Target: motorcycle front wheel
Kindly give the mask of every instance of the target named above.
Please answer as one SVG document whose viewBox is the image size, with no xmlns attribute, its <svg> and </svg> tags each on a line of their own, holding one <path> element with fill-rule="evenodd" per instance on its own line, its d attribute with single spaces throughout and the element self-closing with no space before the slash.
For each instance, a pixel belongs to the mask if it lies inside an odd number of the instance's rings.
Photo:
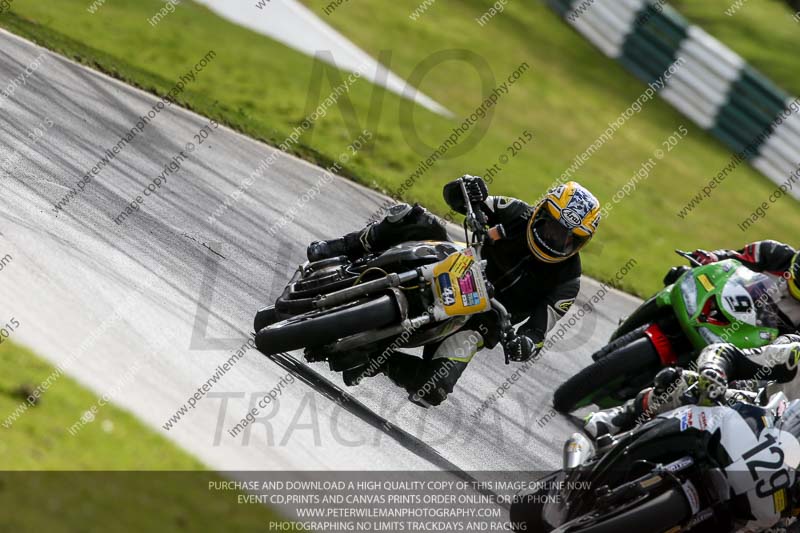
<svg viewBox="0 0 800 533">
<path fill-rule="evenodd" d="M 387 326 L 400 320 L 400 312 L 397 304 L 391 296 L 385 295 L 373 299 L 356 301 L 330 309 L 310 311 L 264 327 L 256 335 L 256 346 L 265 356 L 303 348 L 323 346 L 345 337 Z"/>
<path fill-rule="evenodd" d="M 651 341 L 646 337 L 642 337 L 616 350 L 585 368 L 558 387 L 554 393 L 553 404 L 555 409 L 562 413 L 567 413 L 607 398 L 616 391 L 631 383 L 634 379 L 651 370 L 653 378 L 661 367 L 660 359 Z M 630 398 L 622 398 L 615 402 L 617 405 Z M 600 406 L 604 408 L 614 406 L 603 402 Z"/>
</svg>

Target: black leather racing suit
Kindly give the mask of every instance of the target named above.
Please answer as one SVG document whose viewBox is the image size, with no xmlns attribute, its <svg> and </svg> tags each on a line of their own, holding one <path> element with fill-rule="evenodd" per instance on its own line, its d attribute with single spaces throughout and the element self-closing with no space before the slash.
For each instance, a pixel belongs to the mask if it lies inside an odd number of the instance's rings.
<svg viewBox="0 0 800 533">
<path fill-rule="evenodd" d="M 487 262 L 487 276 L 495 289 L 495 296 L 510 312 L 514 324 L 520 324 L 516 334 L 527 336 L 535 343 L 537 350 L 541 348 L 546 334 L 569 309 L 578 294 L 580 286 L 581 264 L 578 254 L 560 263 L 550 264 L 537 260 L 528 247 L 526 234 L 528 222 L 534 211 L 533 207 L 522 200 L 490 195 L 481 206 L 491 225 L 502 224 L 506 232 L 505 238 L 485 246 L 482 253 Z M 474 317 L 459 331 L 441 341 L 425 346 L 422 358 L 396 351 L 386 363 L 384 371 L 395 383 L 406 388 L 412 400 L 438 406 L 451 392 L 473 356 L 482 347 L 493 347 L 500 341 L 500 333 L 494 312 L 490 311 Z M 360 242 L 370 252 L 380 251 L 402 242 L 425 239 L 448 240 L 443 224 L 422 207 L 400 204 L 393 207 L 383 220 L 356 233 Z M 444 197 L 449 206 L 459 213 L 466 213 L 460 186 L 455 180 L 444 187 Z"/>
</svg>

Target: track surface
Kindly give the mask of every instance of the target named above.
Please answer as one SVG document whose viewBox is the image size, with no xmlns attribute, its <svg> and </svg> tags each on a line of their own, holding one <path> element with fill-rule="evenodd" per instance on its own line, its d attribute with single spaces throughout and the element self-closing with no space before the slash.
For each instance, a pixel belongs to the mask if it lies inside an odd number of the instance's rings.
<svg viewBox="0 0 800 533">
<path fill-rule="evenodd" d="M 213 226 L 207 219 L 273 149 L 220 127 L 136 213 L 119 226 L 113 220 L 208 121 L 182 109 L 166 109 L 57 216 L 52 207 L 119 137 L 153 106 L 157 99 L 48 53 L 7 33 L 0 33 L 0 88 L 18 76 L 37 55 L 46 53 L 46 62 L 3 106 L 0 115 L 3 202 L 0 211 L 0 257 L 10 253 L 14 260 L 0 271 L 3 300 L 0 324 L 14 316 L 21 324 L 12 339 L 26 344 L 100 394 L 108 393 L 114 400 L 218 470 L 257 469 L 441 469 L 453 465 L 465 470 L 545 470 L 559 467 L 563 440 L 576 428 L 570 420 L 550 413 L 552 389 L 590 361 L 590 353 L 605 341 L 618 317 L 632 310 L 637 300 L 616 292 L 609 293 L 597 310 L 574 327 L 557 348 L 544 355 L 500 400 L 492 404 L 476 422 L 470 415 L 517 367 L 504 365 L 501 351 L 479 353 L 446 404 L 428 412 L 408 402 L 404 393 L 381 376 L 349 390 L 325 365 L 298 366 L 305 377 L 283 387 L 276 410 L 268 407 L 248 434 L 231 437 L 226 433 L 265 392 L 272 390 L 297 363 L 291 356 L 275 363 L 251 349 L 210 391 L 229 395 L 223 414 L 221 398 L 205 396 L 168 432 L 161 427 L 247 338 L 255 309 L 274 298 L 304 254 L 305 244 L 316 238 L 335 236 L 362 226 L 384 198 L 339 177 L 303 206 L 301 215 L 271 238 L 267 233 L 323 175 L 321 169 L 283 154 Z M 54 123 L 34 145 L 26 135 L 46 118 Z M 598 291 L 597 283 L 587 279 L 583 284 L 581 303 Z M 342 395 L 351 395 L 361 404 L 343 409 Z"/>
</svg>

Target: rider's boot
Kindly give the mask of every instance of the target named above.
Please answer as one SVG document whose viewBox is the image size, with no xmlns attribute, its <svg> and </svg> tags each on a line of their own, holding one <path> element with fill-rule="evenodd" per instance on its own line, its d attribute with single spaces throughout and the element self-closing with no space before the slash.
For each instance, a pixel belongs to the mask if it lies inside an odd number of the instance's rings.
<svg viewBox="0 0 800 533">
<path fill-rule="evenodd" d="M 631 428 L 635 425 L 636 419 L 636 413 L 633 401 L 629 401 L 621 406 L 603 410 L 589 414 L 584 420 L 584 431 L 594 440 L 603 435 L 613 435 Z"/>
<path fill-rule="evenodd" d="M 391 355 L 385 356 L 382 354 L 376 358 L 371 358 L 369 363 L 343 372 L 343 380 L 346 386 L 356 386 L 364 379 L 373 377 L 379 374 L 386 372 L 387 364 Z"/>
<path fill-rule="evenodd" d="M 566 470 L 573 469 L 585 463 L 595 455 L 595 445 L 586 436 L 581 433 L 574 433 L 565 443 L 563 451 L 563 468 Z"/>
<path fill-rule="evenodd" d="M 383 219 L 378 222 L 370 224 L 362 230 L 348 234 L 341 238 L 327 241 L 316 241 L 309 246 L 307 252 L 308 259 L 312 262 L 337 256 L 344 255 L 351 259 L 355 259 L 369 252 L 384 250 L 392 246 L 403 242 L 415 240 L 448 240 L 446 228 L 431 214 L 419 205 L 412 206 L 405 203 L 400 203 L 392 206 L 388 209 Z"/>
<path fill-rule="evenodd" d="M 314 262 L 330 258 L 341 256 L 346 256 L 350 258 L 356 258 L 361 256 L 366 252 L 370 250 L 370 245 L 368 240 L 369 232 L 369 227 L 362 230 L 347 234 L 341 238 L 329 240 L 315 241 L 310 244 L 307 249 L 307 257 L 309 261 Z"/>
<path fill-rule="evenodd" d="M 367 378 L 372 378 L 380 374 L 386 374 L 389 366 L 389 362 L 398 352 L 387 349 L 377 355 L 370 357 L 368 362 L 355 368 L 342 372 L 342 377 L 344 384 L 350 387 L 357 385 Z"/>
</svg>

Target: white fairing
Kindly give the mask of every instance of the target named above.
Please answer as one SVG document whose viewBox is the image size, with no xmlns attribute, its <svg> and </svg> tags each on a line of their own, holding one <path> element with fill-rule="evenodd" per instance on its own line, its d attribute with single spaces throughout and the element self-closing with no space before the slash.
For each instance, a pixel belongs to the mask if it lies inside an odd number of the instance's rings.
<svg viewBox="0 0 800 533">
<path fill-rule="evenodd" d="M 721 444 L 733 462 L 723 469 L 732 492 L 738 495 L 746 495 L 754 519 L 744 524 L 744 531 L 751 530 L 759 531 L 774 525 L 780 520 L 780 512 L 787 503 L 786 492 L 780 489 L 794 485 L 797 473 L 796 469 L 800 463 L 800 442 L 794 433 L 776 428 L 776 419 L 771 410 L 752 407 L 752 412 L 748 414 L 751 424 L 738 411 L 728 407 L 708 407 L 686 406 L 664 414 L 663 418 L 677 418 L 680 422 L 682 431 L 691 428 L 712 433 L 721 431 Z M 757 435 L 752 428 L 751 423 L 760 429 Z M 785 407 L 785 400 L 780 406 Z"/>
</svg>

